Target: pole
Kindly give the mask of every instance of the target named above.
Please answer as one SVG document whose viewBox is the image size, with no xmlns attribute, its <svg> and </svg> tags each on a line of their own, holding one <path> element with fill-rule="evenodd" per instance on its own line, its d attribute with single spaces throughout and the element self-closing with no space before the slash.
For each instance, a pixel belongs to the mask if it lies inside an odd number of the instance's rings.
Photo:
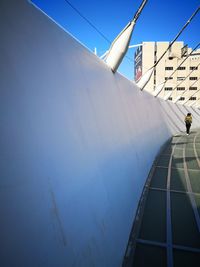
<svg viewBox="0 0 200 267">
<path fill-rule="evenodd" d="M 114 74 L 116 72 L 128 49 L 132 35 L 133 30 L 136 23 L 143 9 L 147 2 L 147 0 L 143 0 L 142 3 L 139 8 L 135 14 L 133 18 L 114 40 L 111 45 L 105 61 L 106 61 L 107 65 L 110 67 Z"/>
</svg>

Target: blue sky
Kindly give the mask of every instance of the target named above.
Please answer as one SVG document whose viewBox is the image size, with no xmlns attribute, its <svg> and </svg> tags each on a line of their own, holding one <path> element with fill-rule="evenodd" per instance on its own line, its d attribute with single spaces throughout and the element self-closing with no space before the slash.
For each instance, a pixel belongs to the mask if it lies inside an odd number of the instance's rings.
<svg viewBox="0 0 200 267">
<path fill-rule="evenodd" d="M 131 44 L 137 44 L 146 41 L 171 41 L 180 30 L 200 4 L 200 0 L 170 0 L 166 1 L 160 0 L 149 0 L 136 24 L 132 37 Z M 120 0 L 116 1 L 112 0 L 98 0 L 94 1 L 88 0 L 68 0 L 75 7 L 112 42 L 118 34 L 126 25 L 130 21 L 143 0 Z M 31 0 L 46 13 L 66 29 L 71 34 L 92 51 L 97 47 L 97 53 L 99 56 L 109 49 L 110 44 L 101 36 L 81 17 L 70 7 L 65 0 Z M 190 47 L 194 47 L 200 40 L 200 12 L 199 12 L 179 38 L 178 41 L 182 41 Z M 133 79 L 134 67 L 134 63 L 126 57 L 123 61 L 119 69 L 122 74 L 130 79 Z M 135 49 L 130 49 L 126 55 L 133 60 Z"/>
</svg>

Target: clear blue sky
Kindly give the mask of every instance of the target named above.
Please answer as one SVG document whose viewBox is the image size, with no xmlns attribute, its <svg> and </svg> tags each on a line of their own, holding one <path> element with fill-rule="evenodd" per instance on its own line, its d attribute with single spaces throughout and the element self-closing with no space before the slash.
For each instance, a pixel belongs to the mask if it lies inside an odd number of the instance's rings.
<svg viewBox="0 0 200 267">
<path fill-rule="evenodd" d="M 137 44 L 146 41 L 171 41 L 176 35 L 200 4 L 200 0 L 149 0 L 136 24 L 132 37 L 131 44 Z M 98 0 L 94 1 L 88 0 L 68 0 L 72 5 L 93 24 L 94 24 L 111 42 L 132 18 L 140 4 L 143 0 Z M 46 13 L 66 29 L 71 34 L 92 51 L 96 46 L 98 55 L 102 55 L 105 51 L 109 49 L 109 43 L 105 40 L 82 18 L 67 4 L 65 0 L 31 0 Z M 178 41 L 182 41 L 190 47 L 194 47 L 200 40 L 200 12 L 199 12 L 179 38 Z M 125 58 L 119 69 L 122 74 L 130 79 L 133 79 L 134 65 L 129 59 Z M 133 60 L 135 49 L 130 49 L 126 55 Z"/>
</svg>

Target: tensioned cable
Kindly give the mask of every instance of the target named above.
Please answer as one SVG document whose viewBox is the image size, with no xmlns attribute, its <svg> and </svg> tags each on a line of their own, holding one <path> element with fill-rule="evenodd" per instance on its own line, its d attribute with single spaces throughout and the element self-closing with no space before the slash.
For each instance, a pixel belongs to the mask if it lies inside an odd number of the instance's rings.
<svg viewBox="0 0 200 267">
<path fill-rule="evenodd" d="M 193 55 L 193 52 L 197 49 L 200 44 L 199 42 L 196 47 L 193 49 L 192 50 L 187 56 L 180 64 L 172 73 L 168 78 L 172 77 L 175 72 L 177 71 L 180 66 L 182 66 L 183 63 L 187 60 L 190 55 Z"/>
<path fill-rule="evenodd" d="M 101 35 L 102 38 L 103 36 L 104 40 L 105 40 L 110 44 L 112 43 L 97 27 L 89 20 L 74 6 L 67 0 L 63 0 L 73 9 L 74 9 L 74 11 L 78 13 L 87 23 Z M 131 57 L 126 56 L 125 56 L 129 61 L 133 62 L 135 61 L 130 58 Z"/>
<path fill-rule="evenodd" d="M 168 97 L 163 99 L 168 100 L 170 96 L 171 96 L 173 91 L 181 85 L 179 84 L 182 84 L 190 75 L 194 70 L 192 70 L 189 75 L 188 75 L 176 86 L 172 89 L 169 95 L 166 96 Z M 200 78 L 198 78 L 198 79 L 194 81 L 195 82 L 191 84 L 190 87 L 192 87 Z M 181 95 L 180 93 L 180 98 L 184 93 L 188 90 L 184 91 Z M 200 64 L 197 66 L 198 67 Z"/>
<path fill-rule="evenodd" d="M 183 83 L 191 74 L 194 70 L 195 72 L 195 69 L 193 69 L 180 83 L 176 86 L 173 88 L 172 93 L 178 86 L 179 88 L 179 85 Z M 199 68 L 198 67 L 200 64 L 200 63 L 195 67 Z M 193 84 L 197 82 L 196 80 Z M 199 79 L 200 79 L 200 78 L 199 77 Z"/>
<path fill-rule="evenodd" d="M 167 52 L 171 47 L 173 44 L 178 38 L 184 30 L 192 20 L 199 11 L 200 9 L 200 7 L 197 8 L 197 9 L 192 15 L 183 27 L 175 37 L 169 45 L 165 52 L 164 52 L 158 60 L 153 66 L 154 67 L 158 66 L 157 65 L 161 60 Z"/>
<path fill-rule="evenodd" d="M 149 81 L 155 68 L 167 52 L 171 47 L 173 44 L 178 38 L 184 30 L 189 24 L 195 16 L 199 11 L 200 10 L 200 6 L 199 6 L 189 19 L 182 28 L 172 41 L 171 41 L 169 45 L 165 51 L 160 57 L 154 64 L 151 68 L 148 69 L 146 73 L 142 76 L 138 83 L 137 83 L 141 90 L 143 90 Z"/>
<path fill-rule="evenodd" d="M 200 76 L 198 79 L 193 82 L 190 86 L 191 87 L 193 87 L 194 84 L 200 80 Z M 187 91 L 186 89 L 181 95 L 180 93 L 180 97 L 182 97 Z M 185 81 L 184 79 L 181 83 L 184 81 Z M 200 62 L 199 65 L 197 67 L 200 65 Z M 186 76 L 186 78 L 187 78 L 187 77 Z M 176 87 L 175 86 L 175 88 L 176 88 Z M 195 91 L 195 93 L 196 93 L 196 92 Z"/>
<path fill-rule="evenodd" d="M 187 56 L 177 67 L 170 75 L 164 82 L 163 84 L 163 88 L 164 86 L 170 78 L 170 76 L 171 78 L 176 71 L 177 71 L 179 67 L 181 67 L 184 62 L 189 58 L 189 56 L 193 55 L 193 52 L 197 49 L 200 44 L 200 43 L 198 43 Z M 156 95 L 156 97 L 160 94 L 162 90 Z"/>
<path fill-rule="evenodd" d="M 111 43 L 111 42 L 98 28 L 83 15 L 81 13 L 78 9 L 71 4 L 68 0 L 64 0 L 67 4 L 71 6 L 71 8 L 75 10 L 85 21 L 99 33 L 110 45 Z"/>
<path fill-rule="evenodd" d="M 98 28 L 83 15 L 78 9 L 67 0 L 64 0 L 69 6 L 83 18 L 86 22 L 102 36 L 110 45 L 111 43 L 111 42 Z M 164 56 L 170 48 L 180 35 L 183 31 L 188 25 L 192 20 L 196 14 L 197 14 L 200 9 L 200 7 L 198 7 L 198 9 L 194 12 L 190 18 L 181 30 L 174 39 L 169 45 L 167 49 L 159 59 L 153 66 L 153 67 L 157 67 L 156 66 Z M 131 58 L 126 56 L 126 58 L 133 62 L 134 62 Z"/>
<path fill-rule="evenodd" d="M 194 97 L 196 93 L 197 94 L 200 90 L 199 88 L 198 90 L 194 92 L 194 93 L 190 95 L 188 99 L 185 99 L 187 100 L 183 102 L 184 106 L 187 102 L 188 103 L 189 100 L 192 100 L 191 97 Z M 196 99 L 193 100 L 194 102 L 195 100 Z M 197 81 L 198 81 L 198 80 L 197 79 Z"/>
</svg>

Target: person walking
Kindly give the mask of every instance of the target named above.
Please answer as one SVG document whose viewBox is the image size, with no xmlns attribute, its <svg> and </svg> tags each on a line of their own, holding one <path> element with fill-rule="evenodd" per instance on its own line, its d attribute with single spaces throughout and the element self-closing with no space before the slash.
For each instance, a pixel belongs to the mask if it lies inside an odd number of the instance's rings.
<svg viewBox="0 0 200 267">
<path fill-rule="evenodd" d="M 190 133 L 190 129 L 192 122 L 192 117 L 191 113 L 188 113 L 186 117 L 185 117 L 186 131 L 187 135 L 191 134 Z"/>
</svg>

